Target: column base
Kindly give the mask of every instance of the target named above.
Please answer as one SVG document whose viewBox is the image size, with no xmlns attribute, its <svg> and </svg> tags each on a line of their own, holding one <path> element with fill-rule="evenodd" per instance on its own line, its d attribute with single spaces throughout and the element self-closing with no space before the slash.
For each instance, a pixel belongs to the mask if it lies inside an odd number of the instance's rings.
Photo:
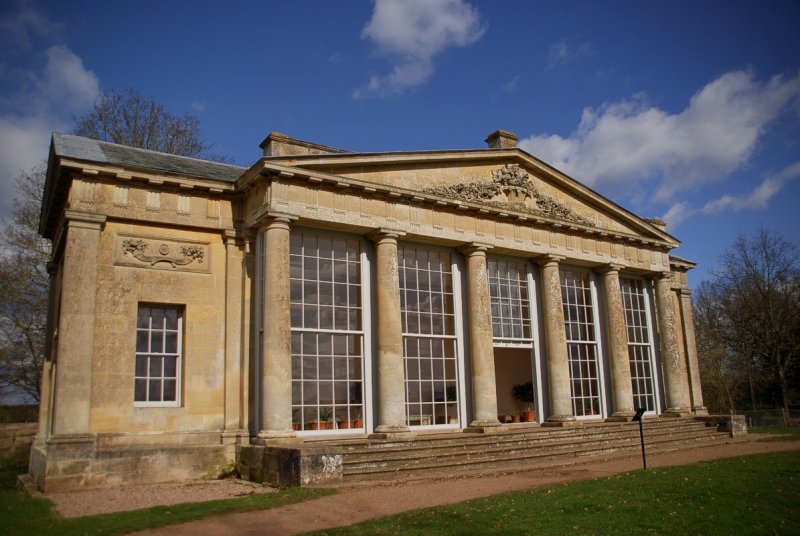
<svg viewBox="0 0 800 536">
<path fill-rule="evenodd" d="M 633 417 L 635 416 L 635 412 L 625 411 L 621 411 L 619 412 L 615 412 L 607 418 L 606 417 L 605 422 L 628 422 L 632 421 Z"/>
<path fill-rule="evenodd" d="M 408 431 L 406 432 L 376 432 L 369 435 L 368 439 L 391 441 L 410 441 L 416 438 L 417 434 L 414 432 Z"/>
<path fill-rule="evenodd" d="M 291 430 L 260 430 L 255 438 L 251 439 L 251 444 L 263 446 L 290 445 L 299 444 L 303 442 L 303 439 L 297 436 L 295 432 Z"/>
<path fill-rule="evenodd" d="M 545 421 L 540 425 L 543 427 L 564 427 L 579 426 L 581 423 L 572 415 L 552 415 Z"/>
<path fill-rule="evenodd" d="M 472 433 L 488 435 L 494 435 L 506 431 L 509 427 L 504 426 L 497 420 L 475 420 L 467 427 L 463 429 L 463 432 L 468 433 Z"/>
<path fill-rule="evenodd" d="M 661 415 L 661 417 L 670 418 L 676 418 L 687 417 L 692 415 L 692 411 L 688 408 L 667 408 Z"/>
<path fill-rule="evenodd" d="M 709 413 L 707 407 L 703 406 L 694 406 L 692 409 L 695 415 L 700 416 L 705 416 L 709 415 Z"/>
<path fill-rule="evenodd" d="M 238 445 L 241 444 L 249 444 L 250 438 L 249 431 L 241 429 L 239 430 L 227 430 L 222 432 L 220 438 L 221 444 L 225 445 L 232 444 Z"/>
</svg>

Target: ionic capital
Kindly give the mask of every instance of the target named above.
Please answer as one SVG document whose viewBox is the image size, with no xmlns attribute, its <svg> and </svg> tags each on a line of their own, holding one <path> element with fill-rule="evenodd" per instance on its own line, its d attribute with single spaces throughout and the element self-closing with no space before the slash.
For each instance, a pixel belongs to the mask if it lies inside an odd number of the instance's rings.
<svg viewBox="0 0 800 536">
<path fill-rule="evenodd" d="M 606 263 L 593 268 L 598 273 L 602 275 L 618 275 L 619 273 L 625 266 L 620 264 L 610 263 Z"/>
<path fill-rule="evenodd" d="M 406 232 L 401 230 L 386 228 L 377 228 L 366 236 L 371 241 L 377 244 L 389 242 L 397 244 L 397 240 L 405 236 Z"/>
<path fill-rule="evenodd" d="M 458 248 L 460 252 L 464 254 L 465 256 L 470 257 L 474 255 L 485 256 L 487 251 L 493 248 L 493 246 L 483 243 L 473 242 L 464 245 Z"/>
<path fill-rule="evenodd" d="M 554 265 L 558 266 L 559 263 L 565 259 L 565 257 L 557 255 L 549 254 L 545 254 L 534 258 L 532 260 L 542 267 L 545 267 Z"/>
<path fill-rule="evenodd" d="M 298 216 L 286 213 L 274 211 L 269 211 L 264 214 L 263 219 L 259 222 L 264 230 L 277 229 L 282 229 L 289 230 L 289 224 L 298 219 Z"/>
</svg>

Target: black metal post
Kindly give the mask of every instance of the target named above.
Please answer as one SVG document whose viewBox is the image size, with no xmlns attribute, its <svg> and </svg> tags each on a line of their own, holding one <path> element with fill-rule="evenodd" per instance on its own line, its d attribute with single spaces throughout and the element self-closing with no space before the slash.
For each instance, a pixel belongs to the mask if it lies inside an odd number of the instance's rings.
<svg viewBox="0 0 800 536">
<path fill-rule="evenodd" d="M 642 452 L 643 466 L 644 470 L 647 470 L 646 454 L 644 438 L 643 429 L 643 415 L 647 408 L 639 408 L 633 418 L 634 421 L 638 421 L 639 425 L 641 448 Z"/>
</svg>

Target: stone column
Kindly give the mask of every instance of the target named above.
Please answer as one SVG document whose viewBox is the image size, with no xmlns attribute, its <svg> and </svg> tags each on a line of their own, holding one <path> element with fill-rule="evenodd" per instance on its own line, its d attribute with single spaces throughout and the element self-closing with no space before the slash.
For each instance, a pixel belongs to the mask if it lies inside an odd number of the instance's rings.
<svg viewBox="0 0 800 536">
<path fill-rule="evenodd" d="M 52 386 L 55 369 L 54 354 L 58 343 L 57 338 L 58 330 L 60 282 L 60 272 L 57 263 L 50 261 L 46 266 L 49 276 L 48 309 L 45 345 L 44 350 L 44 360 L 42 370 L 40 390 L 39 419 L 35 441 L 37 445 L 42 444 L 47 438 L 51 431 L 52 408 L 53 396 Z"/>
<path fill-rule="evenodd" d="M 55 402 L 52 435 L 90 436 L 90 421 L 94 338 L 97 279 L 97 261 L 101 231 L 105 223 L 106 217 L 67 209 L 65 215 L 60 313 L 58 330 L 56 375 L 54 388 Z"/>
<path fill-rule="evenodd" d="M 292 438 L 296 435 L 292 429 L 292 410 L 291 336 L 289 264 L 290 242 L 290 222 L 297 218 L 291 215 L 269 212 L 266 224 L 263 228 L 264 240 L 263 279 L 264 283 L 263 298 L 263 332 L 261 352 L 262 376 L 262 425 L 258 437 L 262 442 L 284 438 Z"/>
<path fill-rule="evenodd" d="M 225 403 L 224 407 L 225 429 L 223 436 L 223 442 L 234 441 L 241 435 L 243 424 L 240 420 L 241 413 L 241 392 L 244 379 L 242 372 L 242 299 L 243 257 L 241 249 L 241 241 L 236 230 L 226 230 L 223 234 L 226 251 L 225 342 Z"/>
<path fill-rule="evenodd" d="M 538 263 L 541 267 L 542 297 L 544 312 L 544 328 L 548 382 L 550 413 L 543 426 L 560 426 L 577 422 L 573 414 L 572 405 L 569 366 L 560 278 L 559 263 L 564 257 L 548 255 L 538 259 Z"/>
<path fill-rule="evenodd" d="M 486 256 L 486 252 L 490 246 L 474 243 L 462 249 L 467 261 L 467 298 L 469 313 L 469 338 L 471 354 L 471 364 L 473 395 L 473 420 L 470 424 L 470 429 L 484 431 L 488 428 L 501 426 L 497 416 L 497 404 L 491 312 Z"/>
<path fill-rule="evenodd" d="M 377 340 L 378 398 L 379 396 L 376 436 L 388 436 L 405 435 L 410 433 L 406 418 L 405 378 L 398 260 L 397 255 L 397 240 L 406 233 L 389 229 L 379 229 L 370 236 L 376 246 L 376 272 L 377 276 L 375 285 L 377 312 Z"/>
<path fill-rule="evenodd" d="M 667 395 L 667 407 L 663 416 L 684 416 L 690 414 L 690 408 L 688 396 L 688 386 L 684 380 L 686 376 L 678 345 L 677 328 L 671 286 L 672 277 L 668 271 L 659 275 L 656 280 L 656 301 L 661 357 L 663 365 Z"/>
<path fill-rule="evenodd" d="M 597 269 L 602 274 L 605 302 L 606 330 L 608 345 L 608 353 L 611 371 L 613 412 L 606 420 L 611 421 L 630 421 L 636 411 L 633 405 L 633 394 L 628 351 L 628 344 L 624 308 L 619 279 L 619 265 L 607 265 Z"/>
<path fill-rule="evenodd" d="M 708 415 L 708 411 L 703 402 L 702 391 L 695 335 L 691 298 L 691 290 L 682 287 L 679 292 L 684 341 L 686 350 L 686 356 L 688 368 L 690 395 L 693 412 L 698 415 Z"/>
</svg>

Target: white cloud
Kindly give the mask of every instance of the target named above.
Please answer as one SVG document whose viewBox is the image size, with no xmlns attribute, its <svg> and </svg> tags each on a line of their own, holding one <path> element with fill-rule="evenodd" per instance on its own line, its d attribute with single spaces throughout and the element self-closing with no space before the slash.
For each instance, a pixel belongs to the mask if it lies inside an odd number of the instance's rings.
<svg viewBox="0 0 800 536">
<path fill-rule="evenodd" d="M 577 59 L 589 56 L 594 52 L 591 44 L 587 42 L 574 46 L 563 39 L 555 43 L 549 48 L 548 55 L 548 61 L 547 68 L 552 69 L 570 62 Z"/>
<path fill-rule="evenodd" d="M 58 44 L 25 51 L 26 65 L 38 65 L 42 56 L 45 61 L 40 70 L 20 69 L 0 73 L 0 155 L 0 217 L 8 217 L 15 194 L 15 180 L 20 170 L 27 170 L 47 159 L 51 132 L 67 130 L 72 114 L 83 112 L 99 95 L 99 82 L 96 76 L 84 66 L 81 58 L 65 45 Z M 16 20 L 20 25 L 16 35 L 29 40 L 25 44 L 30 44 L 49 28 L 57 28 L 58 24 L 50 21 L 30 3 L 18 3 L 18 12 L 5 16 L 0 23 L 0 28 L 4 28 Z"/>
<path fill-rule="evenodd" d="M 738 212 L 742 210 L 763 210 L 768 208 L 769 201 L 773 198 L 791 181 L 800 177 L 800 162 L 796 162 L 777 173 L 766 177 L 750 192 L 745 195 L 738 195 L 727 194 L 707 202 L 700 208 L 693 207 L 687 202 L 679 202 L 674 204 L 663 217 L 671 228 L 676 227 L 689 218 L 699 214 L 710 215 L 722 213 L 727 211 Z"/>
<path fill-rule="evenodd" d="M 0 17 L 0 43 L 7 50 L 30 49 L 35 39 L 56 34 L 60 34 L 63 29 L 62 25 L 47 18 L 39 9 L 35 1 L 17 0 L 13 3 L 14 9 Z"/>
<path fill-rule="evenodd" d="M 734 71 L 725 74 L 707 84 L 694 95 L 685 109 L 678 114 L 671 114 L 650 104 L 643 93 L 629 99 L 584 110 L 578 128 L 566 138 L 556 135 L 538 135 L 522 140 L 519 144 L 522 148 L 587 184 L 613 192 L 637 192 L 646 181 L 656 183 L 656 201 L 668 201 L 679 193 L 696 189 L 706 184 L 720 181 L 745 164 L 752 155 L 770 123 L 800 98 L 800 75 L 792 77 L 777 75 L 766 81 L 758 81 L 749 71 Z"/>
<path fill-rule="evenodd" d="M 515 92 L 518 88 L 518 84 L 520 76 L 516 74 L 510 81 L 502 86 L 503 91 L 507 93 L 511 93 Z"/>
<path fill-rule="evenodd" d="M 434 57 L 449 47 L 462 47 L 474 43 L 484 34 L 486 27 L 481 21 L 478 11 L 464 0 L 375 0 L 372 17 L 362 32 L 362 38 L 370 39 L 376 44 L 378 53 L 390 57 L 395 65 L 388 75 L 373 75 L 365 86 L 354 90 L 353 97 L 382 96 L 398 94 L 423 84 L 434 72 Z"/>
</svg>

